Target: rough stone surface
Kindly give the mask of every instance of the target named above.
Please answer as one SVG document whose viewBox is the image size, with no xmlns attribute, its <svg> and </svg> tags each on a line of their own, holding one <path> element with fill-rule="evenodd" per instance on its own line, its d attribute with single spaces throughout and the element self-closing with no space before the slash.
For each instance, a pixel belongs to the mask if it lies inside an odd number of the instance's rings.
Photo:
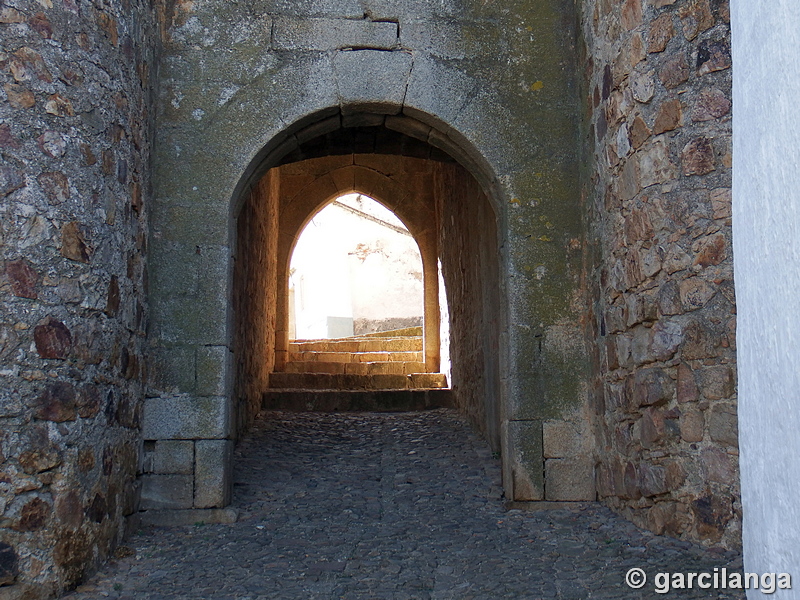
<svg viewBox="0 0 800 600">
<path fill-rule="evenodd" d="M 0 541 L 0 586 L 13 584 L 19 573 L 19 559 L 13 547 L 6 543 Z"/>
<path fill-rule="evenodd" d="M 549 459 L 545 461 L 545 478 L 546 484 L 545 499 L 549 501 L 593 501 L 596 497 L 592 459 L 584 457 L 580 458 L 571 458 Z"/>
<path fill-rule="evenodd" d="M 220 508 L 226 506 L 230 501 L 231 483 L 230 479 L 233 443 L 229 440 L 197 440 L 195 444 L 195 479 L 194 508 Z"/>
<path fill-rule="evenodd" d="M 194 467 L 194 442 L 186 440 L 161 440 L 155 442 L 151 458 L 145 455 L 145 460 L 152 459 L 152 469 L 145 468 L 145 471 L 151 471 L 158 474 L 192 474 Z"/>
<path fill-rule="evenodd" d="M 364 19 L 358 20 L 352 19 L 277 17 L 273 23 L 272 46 L 278 50 L 313 50 L 323 51 L 346 48 L 367 48 L 389 50 L 398 45 L 398 27 L 396 23 L 388 22 L 375 22 Z"/>
<path fill-rule="evenodd" d="M 597 486 L 600 499 L 638 524 L 669 535 L 730 547 L 739 546 L 742 514 L 738 483 L 736 446 L 735 318 L 731 248 L 731 75 L 729 19 L 721 4 L 707 0 L 659 1 L 643 6 L 641 19 L 631 20 L 627 4 L 587 0 L 582 3 L 583 40 L 593 61 L 586 82 L 586 101 L 591 120 L 586 150 L 595 158 L 587 176 L 586 194 L 594 197 L 590 217 L 592 323 L 588 333 L 605 341 L 595 346 L 597 434 Z M 647 55 L 631 52 L 640 36 L 646 39 Z M 722 518 L 718 507 L 728 507 Z"/>
<path fill-rule="evenodd" d="M 19 0 L 0 6 L 0 366 L 0 586 L 0 597 L 46 598 L 78 583 L 86 572 L 110 555 L 123 536 L 123 516 L 138 468 L 137 452 L 142 393 L 142 348 L 148 312 L 144 285 L 152 112 L 150 72 L 155 56 L 155 18 L 151 4 L 137 1 L 93 3 Z M 119 301 L 115 311 L 106 311 L 108 285 L 115 280 Z"/>
<path fill-rule="evenodd" d="M 392 114 L 396 114 L 403 100 L 412 66 L 412 59 L 409 54 L 392 52 L 383 52 L 372 50 L 353 50 L 336 53 L 333 63 L 333 67 L 337 90 L 343 104 L 350 106 L 352 112 L 366 111 Z M 365 85 L 361 78 L 365 72 L 369 82 Z"/>
<path fill-rule="evenodd" d="M 657 597 L 652 580 L 658 572 L 712 572 L 716 568 L 740 572 L 742 560 L 733 552 L 711 552 L 693 544 L 642 531 L 599 504 L 552 505 L 549 510 L 504 509 L 499 465 L 488 447 L 454 411 L 440 410 L 400 415 L 267 413 L 237 449 L 233 506 L 240 512 L 236 524 L 206 525 L 199 519 L 186 527 L 145 528 L 128 540 L 125 553 L 65 598 L 87 600 L 103 597 L 146 600 L 192 598 L 407 598 L 430 599 L 481 598 L 597 598 L 602 600 Z M 694 506 L 704 522 L 715 523 L 730 517 L 728 512 L 705 498 Z M 632 566 L 643 568 L 650 579 L 641 592 L 629 589 L 623 579 Z M 674 511 L 649 509 L 655 529 L 674 526 Z M 743 591 L 714 590 L 714 598 L 744 600 Z M 708 591 L 697 588 L 679 591 L 681 598 L 709 598 Z"/>
<path fill-rule="evenodd" d="M 193 493 L 194 479 L 192 475 L 180 475 L 172 474 L 166 475 L 146 474 L 141 478 L 142 486 L 141 502 L 140 506 L 141 510 L 182 509 L 188 509 L 193 507 Z"/>
<path fill-rule="evenodd" d="M 145 440 L 187 439 L 206 438 L 204 439 L 226 438 L 230 433 L 230 421 L 228 404 L 223 397 L 204 397 L 196 398 L 179 396 L 163 398 L 149 398 L 144 402 L 142 433 Z"/>
</svg>

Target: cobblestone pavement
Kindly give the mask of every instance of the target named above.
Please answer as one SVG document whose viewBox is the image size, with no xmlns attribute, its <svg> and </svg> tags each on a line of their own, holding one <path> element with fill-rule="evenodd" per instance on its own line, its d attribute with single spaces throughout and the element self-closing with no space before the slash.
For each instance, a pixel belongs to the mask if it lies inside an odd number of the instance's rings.
<svg viewBox="0 0 800 600">
<path fill-rule="evenodd" d="M 529 599 L 744 598 L 743 593 L 694 589 L 656 595 L 652 580 L 657 572 L 710 572 L 741 567 L 740 559 L 729 553 L 709 552 L 693 545 L 643 532 L 602 507 L 590 504 L 578 508 L 540 511 L 504 510 L 500 486 L 500 465 L 486 446 L 453 411 L 439 410 L 422 413 L 388 414 L 296 414 L 267 412 L 237 450 L 234 504 L 241 512 L 237 524 L 145 529 L 128 541 L 133 555 L 114 561 L 67 598 L 74 600 L 113 598 L 143 600 L 181 599 L 302 600 L 307 598 L 418 599 Z M 641 566 L 651 578 L 643 590 L 632 590 L 623 583 L 627 570 Z"/>
</svg>

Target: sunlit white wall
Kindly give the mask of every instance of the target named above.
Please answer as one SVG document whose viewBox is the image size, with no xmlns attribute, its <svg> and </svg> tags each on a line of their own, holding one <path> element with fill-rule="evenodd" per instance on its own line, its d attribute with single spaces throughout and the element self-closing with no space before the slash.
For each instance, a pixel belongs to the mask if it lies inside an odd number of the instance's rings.
<svg viewBox="0 0 800 600">
<path fill-rule="evenodd" d="M 408 232 L 401 233 L 392 228 L 405 229 L 401 221 L 390 211 L 370 198 L 353 194 L 337 199 L 351 210 L 333 203 L 320 211 L 302 232 L 292 256 L 290 286 L 294 288 L 296 337 L 301 339 L 329 337 L 329 317 L 352 320 L 361 318 L 373 320 L 392 318 L 423 317 L 422 263 L 416 243 Z M 357 215 L 355 211 L 369 215 L 372 219 Z"/>
<path fill-rule="evenodd" d="M 743 515 L 744 570 L 756 573 L 791 573 L 793 590 L 779 590 L 775 597 L 800 599 L 800 433 L 800 264 L 800 121 L 797 116 L 800 91 L 800 13 L 797 0 L 734 0 L 731 5 L 733 30 L 734 100 L 733 231 L 737 321 L 737 345 L 740 457 Z M 748 590 L 748 599 L 765 597 L 759 590 Z"/>
</svg>

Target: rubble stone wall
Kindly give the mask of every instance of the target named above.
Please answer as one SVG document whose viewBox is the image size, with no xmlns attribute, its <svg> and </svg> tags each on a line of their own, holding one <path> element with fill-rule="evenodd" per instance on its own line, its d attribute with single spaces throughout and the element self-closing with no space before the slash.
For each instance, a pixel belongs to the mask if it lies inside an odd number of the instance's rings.
<svg viewBox="0 0 800 600">
<path fill-rule="evenodd" d="M 268 385 L 269 374 L 273 369 L 275 362 L 278 271 L 278 206 L 280 183 L 280 170 L 272 169 L 255 185 L 237 218 L 237 242 L 234 266 L 233 305 L 235 324 L 234 351 L 235 369 L 234 392 L 235 420 L 237 437 L 247 429 L 261 409 L 262 396 Z"/>
<path fill-rule="evenodd" d="M 731 547 L 740 545 L 741 515 L 738 468 L 735 345 L 736 324 L 731 243 L 731 66 L 728 0 L 586 0 L 583 4 L 584 65 L 586 82 L 588 212 L 593 317 L 588 338 L 594 349 L 593 401 L 597 441 L 597 488 L 600 499 L 641 526 L 678 537 Z"/>
<path fill-rule="evenodd" d="M 435 165 L 434 192 L 437 206 L 438 244 L 450 320 L 451 344 L 452 384 L 459 407 L 479 429 L 495 451 L 500 450 L 500 398 L 498 365 L 500 320 L 499 303 L 499 251 L 497 241 L 497 220 L 489 202 L 477 182 L 460 165 Z"/>
<path fill-rule="evenodd" d="M 136 0 L 60 1 L 7 0 L 0 9 L 0 324 L 0 586 L 10 586 L 11 597 L 45 597 L 78 583 L 86 572 L 105 559 L 122 537 L 125 517 L 137 510 L 137 477 L 144 360 L 141 353 L 147 319 L 145 275 L 146 224 L 150 191 L 149 169 L 154 21 L 149 3 Z"/>
</svg>

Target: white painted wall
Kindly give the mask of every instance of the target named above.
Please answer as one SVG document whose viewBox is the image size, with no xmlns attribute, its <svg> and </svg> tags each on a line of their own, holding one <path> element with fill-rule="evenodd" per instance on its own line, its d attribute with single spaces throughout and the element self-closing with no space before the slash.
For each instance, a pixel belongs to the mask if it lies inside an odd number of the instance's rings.
<svg viewBox="0 0 800 600">
<path fill-rule="evenodd" d="M 294 291 L 295 336 L 302 339 L 328 337 L 328 317 L 378 319 L 392 318 L 423 317 L 422 263 L 418 247 L 413 237 L 356 215 L 334 204 L 330 204 L 315 215 L 301 234 L 291 259 L 290 286 Z M 342 203 L 396 227 L 405 228 L 400 220 L 390 211 L 372 199 L 353 193 L 337 199 Z"/>
<path fill-rule="evenodd" d="M 734 97 L 733 235 L 738 320 L 739 428 L 744 524 L 743 534 L 745 570 L 749 572 L 789 572 L 795 589 L 775 594 L 782 598 L 800 598 L 800 5 L 797 0 L 732 0 Z M 761 592 L 750 590 L 748 599 L 763 598 Z"/>
</svg>

